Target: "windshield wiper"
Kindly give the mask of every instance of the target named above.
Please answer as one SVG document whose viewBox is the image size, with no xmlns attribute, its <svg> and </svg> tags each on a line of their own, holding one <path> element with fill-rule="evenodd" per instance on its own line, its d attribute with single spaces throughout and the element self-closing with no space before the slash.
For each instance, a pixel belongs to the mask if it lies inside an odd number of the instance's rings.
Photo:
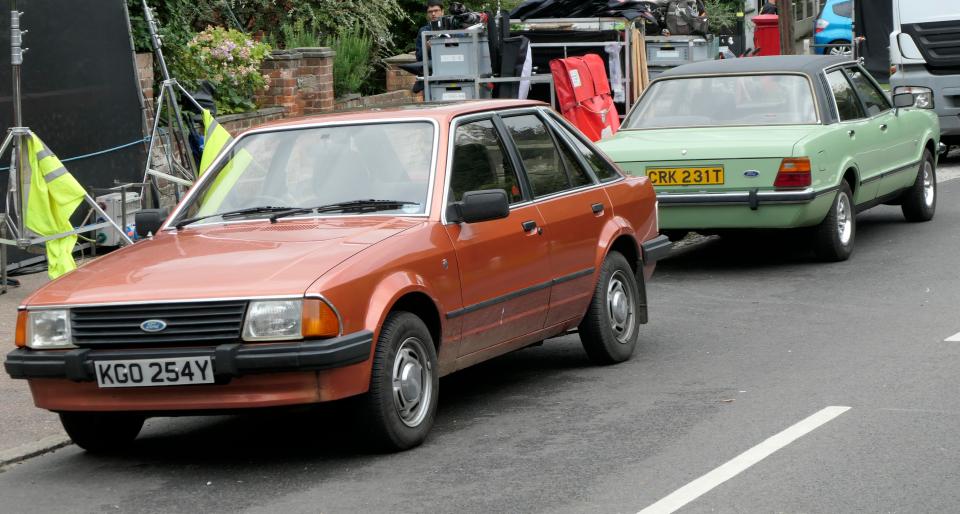
<svg viewBox="0 0 960 514">
<path fill-rule="evenodd" d="M 318 213 L 342 211 L 343 212 L 372 212 L 384 210 L 391 210 L 400 208 L 405 205 L 420 205 L 416 202 L 396 200 L 366 199 L 323 205 L 310 208 L 294 208 L 273 214 L 269 219 L 271 223 L 275 223 L 278 219 L 293 215 L 307 213 Z"/>
<path fill-rule="evenodd" d="M 178 230 L 189 224 L 206 219 L 219 216 L 225 219 L 230 217 L 234 217 L 249 214 L 276 212 L 280 211 L 285 212 L 293 209 L 288 206 L 259 206 L 253 207 L 200 216 L 188 218 L 178 221 L 174 226 Z"/>
</svg>

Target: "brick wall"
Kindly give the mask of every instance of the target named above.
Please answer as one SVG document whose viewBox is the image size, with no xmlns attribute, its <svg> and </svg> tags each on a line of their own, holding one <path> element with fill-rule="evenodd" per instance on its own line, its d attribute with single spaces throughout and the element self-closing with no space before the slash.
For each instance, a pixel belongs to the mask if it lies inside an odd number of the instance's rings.
<svg viewBox="0 0 960 514">
<path fill-rule="evenodd" d="M 386 73 L 386 90 L 389 92 L 405 90 L 409 91 L 416 82 L 416 76 L 400 68 L 399 65 L 416 62 L 416 58 L 414 54 L 403 54 L 385 59 L 384 61 L 387 66 Z"/>
<path fill-rule="evenodd" d="M 135 59 L 139 83 L 144 101 L 144 117 L 145 121 L 144 136 L 147 136 L 152 128 L 155 98 L 154 97 L 154 88 L 153 53 L 136 53 Z"/>
<path fill-rule="evenodd" d="M 282 107 L 287 117 L 315 114 L 334 109 L 333 73 L 333 60 L 336 53 L 327 48 L 300 48 L 291 50 L 279 50 L 272 52 L 271 56 L 262 63 L 262 71 L 269 76 L 271 81 L 270 88 L 256 98 L 258 105 L 265 107 Z"/>
<path fill-rule="evenodd" d="M 418 100 L 418 97 L 412 93 L 409 89 L 404 90 L 399 90 L 377 95 L 368 96 L 364 96 L 348 99 L 340 100 L 335 103 L 336 110 L 365 108 L 378 107 L 385 107 L 407 103 Z"/>
</svg>

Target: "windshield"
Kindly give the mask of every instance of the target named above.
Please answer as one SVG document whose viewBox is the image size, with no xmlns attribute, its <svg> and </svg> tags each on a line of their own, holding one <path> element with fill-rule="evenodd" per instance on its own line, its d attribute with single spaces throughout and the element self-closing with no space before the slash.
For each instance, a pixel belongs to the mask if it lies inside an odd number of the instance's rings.
<svg viewBox="0 0 960 514">
<path fill-rule="evenodd" d="M 955 0 L 899 0 L 899 11 L 901 24 L 917 23 L 921 23 L 956 20 L 960 19 L 960 11 Z"/>
<path fill-rule="evenodd" d="M 794 75 L 739 75 L 669 79 L 653 83 L 624 122 L 622 129 L 633 129 L 759 125 L 814 124 L 818 122 L 812 91 L 806 77 Z"/>
<path fill-rule="evenodd" d="M 199 222 L 219 222 L 227 218 L 216 215 L 244 209 L 254 210 L 244 215 L 262 217 L 270 214 L 265 208 L 308 208 L 361 200 L 389 200 L 405 204 L 378 209 L 375 214 L 411 215 L 425 213 L 434 147 L 434 126 L 428 122 L 377 123 L 283 130 L 249 135 L 239 140 L 217 168 L 210 171 L 215 176 L 205 182 L 178 219 L 212 216 Z M 356 215 L 363 211 L 346 209 L 342 212 L 330 211 L 331 215 Z"/>
</svg>

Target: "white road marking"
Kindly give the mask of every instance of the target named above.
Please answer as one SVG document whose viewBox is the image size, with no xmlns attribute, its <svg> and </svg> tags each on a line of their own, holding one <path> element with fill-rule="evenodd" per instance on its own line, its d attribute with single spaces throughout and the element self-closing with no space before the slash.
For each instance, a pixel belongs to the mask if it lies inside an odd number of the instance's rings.
<svg viewBox="0 0 960 514">
<path fill-rule="evenodd" d="M 851 408 L 846 406 L 829 406 L 775 435 L 679 489 L 639 512 L 639 514 L 670 514 L 757 463 L 806 434 L 825 424 Z"/>
<path fill-rule="evenodd" d="M 960 333 L 954 334 L 956 335 L 951 336 L 944 340 L 944 342 L 960 342 Z"/>
</svg>

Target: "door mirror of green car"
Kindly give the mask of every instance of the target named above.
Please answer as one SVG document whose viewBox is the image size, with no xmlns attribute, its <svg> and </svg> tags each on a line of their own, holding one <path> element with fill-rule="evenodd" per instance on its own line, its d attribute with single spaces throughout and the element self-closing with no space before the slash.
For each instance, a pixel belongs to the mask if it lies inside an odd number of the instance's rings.
<svg viewBox="0 0 960 514">
<path fill-rule="evenodd" d="M 915 102 L 914 94 L 909 93 L 901 93 L 893 96 L 893 101 L 894 107 L 898 109 L 903 108 L 908 108 L 914 106 Z"/>
</svg>

